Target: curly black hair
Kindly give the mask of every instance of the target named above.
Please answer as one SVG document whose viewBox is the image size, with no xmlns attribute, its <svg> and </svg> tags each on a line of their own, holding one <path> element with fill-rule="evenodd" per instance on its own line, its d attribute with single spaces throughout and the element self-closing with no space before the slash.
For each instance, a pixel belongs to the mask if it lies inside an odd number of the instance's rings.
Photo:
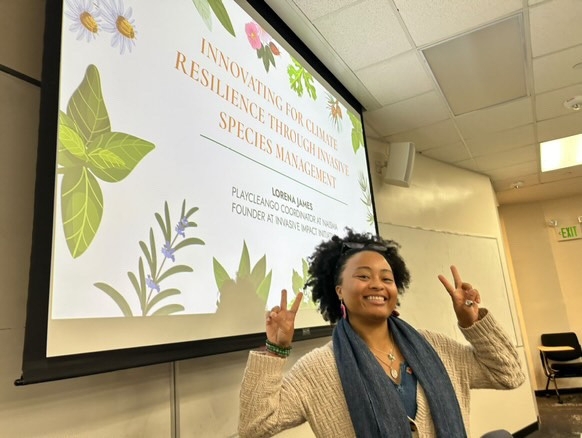
<svg viewBox="0 0 582 438">
<path fill-rule="evenodd" d="M 308 257 L 309 267 L 308 271 L 309 277 L 305 284 L 305 288 L 311 288 L 312 299 L 318 306 L 320 312 L 326 321 L 333 323 L 337 322 L 341 317 L 340 301 L 334 288 L 341 282 L 341 275 L 349 258 L 356 253 L 365 250 L 373 250 L 382 254 L 392 268 L 396 286 L 400 295 L 408 288 L 410 281 L 410 274 L 403 259 L 399 253 L 400 244 L 392 240 L 386 240 L 379 236 L 368 233 L 357 233 L 346 227 L 346 235 L 342 238 L 335 235 L 328 241 L 324 241 L 317 246 L 312 254 Z"/>
</svg>

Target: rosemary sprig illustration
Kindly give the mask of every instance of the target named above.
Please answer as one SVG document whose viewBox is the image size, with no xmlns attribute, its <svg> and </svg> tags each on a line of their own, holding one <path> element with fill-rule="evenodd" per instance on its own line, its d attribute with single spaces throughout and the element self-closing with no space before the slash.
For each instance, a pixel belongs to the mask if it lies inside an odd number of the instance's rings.
<svg viewBox="0 0 582 438">
<path fill-rule="evenodd" d="M 137 274 L 129 271 L 127 274 L 139 301 L 141 316 L 167 315 L 183 311 L 184 307 L 180 304 L 174 303 L 166 304 L 154 310 L 156 306 L 170 297 L 181 294 L 181 290 L 174 288 L 162 289 L 161 283 L 172 275 L 193 271 L 192 267 L 184 264 L 174 265 L 164 270 L 166 263 L 176 262 L 176 252 L 188 246 L 195 245 L 205 245 L 204 241 L 198 238 L 186 237 L 186 230 L 197 226 L 197 224 L 189 219 L 199 208 L 193 207 L 186 211 L 186 203 L 184 199 L 181 209 L 180 217 L 173 229 L 168 205 L 165 201 L 163 217 L 160 213 L 155 213 L 155 217 L 161 231 L 164 243 L 159 250 L 164 257 L 159 264 L 157 245 L 153 228 L 149 229 L 149 246 L 143 241 L 138 242 L 144 256 L 139 257 Z M 134 316 L 134 312 L 124 295 L 108 284 L 101 282 L 93 284 L 112 298 L 126 317 Z M 147 265 L 144 265 L 144 257 Z"/>
</svg>

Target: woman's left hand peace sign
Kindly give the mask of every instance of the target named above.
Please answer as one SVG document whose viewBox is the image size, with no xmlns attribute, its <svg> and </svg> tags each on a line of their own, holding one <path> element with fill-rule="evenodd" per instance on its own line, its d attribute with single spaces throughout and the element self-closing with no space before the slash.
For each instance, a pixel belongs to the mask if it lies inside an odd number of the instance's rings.
<svg viewBox="0 0 582 438">
<path fill-rule="evenodd" d="M 479 292 L 469 283 L 463 282 L 457 269 L 454 265 L 450 267 L 454 282 L 454 286 L 450 283 L 446 277 L 442 275 L 437 276 L 451 297 L 453 303 L 453 307 L 457 317 L 459 325 L 464 328 L 469 327 L 478 320 L 478 313 L 479 309 L 478 305 L 481 301 Z"/>
</svg>

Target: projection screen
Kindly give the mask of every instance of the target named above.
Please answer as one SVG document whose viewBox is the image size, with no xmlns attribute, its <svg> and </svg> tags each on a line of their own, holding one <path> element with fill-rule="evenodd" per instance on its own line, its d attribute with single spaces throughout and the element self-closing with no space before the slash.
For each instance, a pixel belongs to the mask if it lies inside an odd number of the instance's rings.
<svg viewBox="0 0 582 438">
<path fill-rule="evenodd" d="M 264 341 L 264 311 L 279 302 L 281 289 L 286 288 L 292 301 L 307 279 L 307 258 L 318 243 L 349 228 L 373 232 L 377 229 L 359 104 L 262 2 L 251 2 L 263 15 L 245 3 L 225 0 L 173 0 L 168 2 L 127 0 L 48 0 L 47 9 L 33 243 L 22 380 L 16 382 L 24 384 L 247 348 Z M 307 289 L 295 324 L 299 339 L 330 334 Z"/>
</svg>

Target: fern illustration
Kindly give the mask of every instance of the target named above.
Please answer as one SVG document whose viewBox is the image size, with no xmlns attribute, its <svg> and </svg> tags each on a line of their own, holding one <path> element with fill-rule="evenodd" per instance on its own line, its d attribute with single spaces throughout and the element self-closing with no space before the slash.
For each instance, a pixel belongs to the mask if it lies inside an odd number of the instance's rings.
<svg viewBox="0 0 582 438">
<path fill-rule="evenodd" d="M 313 101 L 317 100 L 317 94 L 315 86 L 313 84 L 314 80 L 311 74 L 296 60 L 292 57 L 293 64 L 290 64 L 287 69 L 291 90 L 295 91 L 299 97 L 302 97 L 304 90 L 304 85 L 308 95 Z"/>
<path fill-rule="evenodd" d="M 366 206 L 367 210 L 367 223 L 374 226 L 374 218 L 372 200 L 371 196 L 371 192 L 369 189 L 368 180 L 363 172 L 359 172 L 359 184 L 362 194 L 362 198 L 360 198 L 361 202 Z"/>
<path fill-rule="evenodd" d="M 167 261 L 176 262 L 176 252 L 191 245 L 205 245 L 204 241 L 198 238 L 186 237 L 186 229 L 198 226 L 195 222 L 190 221 L 190 217 L 197 211 L 197 206 L 186 210 L 186 203 L 184 199 L 181 209 L 180 217 L 173 230 L 167 201 L 164 205 L 164 216 L 155 212 L 156 220 L 160 228 L 164 243 L 160 249 L 164 259 L 158 264 L 158 252 L 153 227 L 149 232 L 149 247 L 143 240 L 138 243 L 144 255 L 139 257 L 137 274 L 131 271 L 127 274 L 139 301 L 140 309 L 137 313 L 143 316 L 168 315 L 183 311 L 184 307 L 180 304 L 173 303 L 162 305 L 170 297 L 181 294 L 181 290 L 174 288 L 168 288 L 162 289 L 161 283 L 172 275 L 194 271 L 190 266 L 181 264 L 174 265 L 164 270 Z M 135 315 L 124 295 L 108 284 L 100 282 L 94 284 L 94 286 L 106 293 L 118 306 L 125 317 L 130 317 Z M 144 265 L 144 257 L 147 265 Z"/>
</svg>

